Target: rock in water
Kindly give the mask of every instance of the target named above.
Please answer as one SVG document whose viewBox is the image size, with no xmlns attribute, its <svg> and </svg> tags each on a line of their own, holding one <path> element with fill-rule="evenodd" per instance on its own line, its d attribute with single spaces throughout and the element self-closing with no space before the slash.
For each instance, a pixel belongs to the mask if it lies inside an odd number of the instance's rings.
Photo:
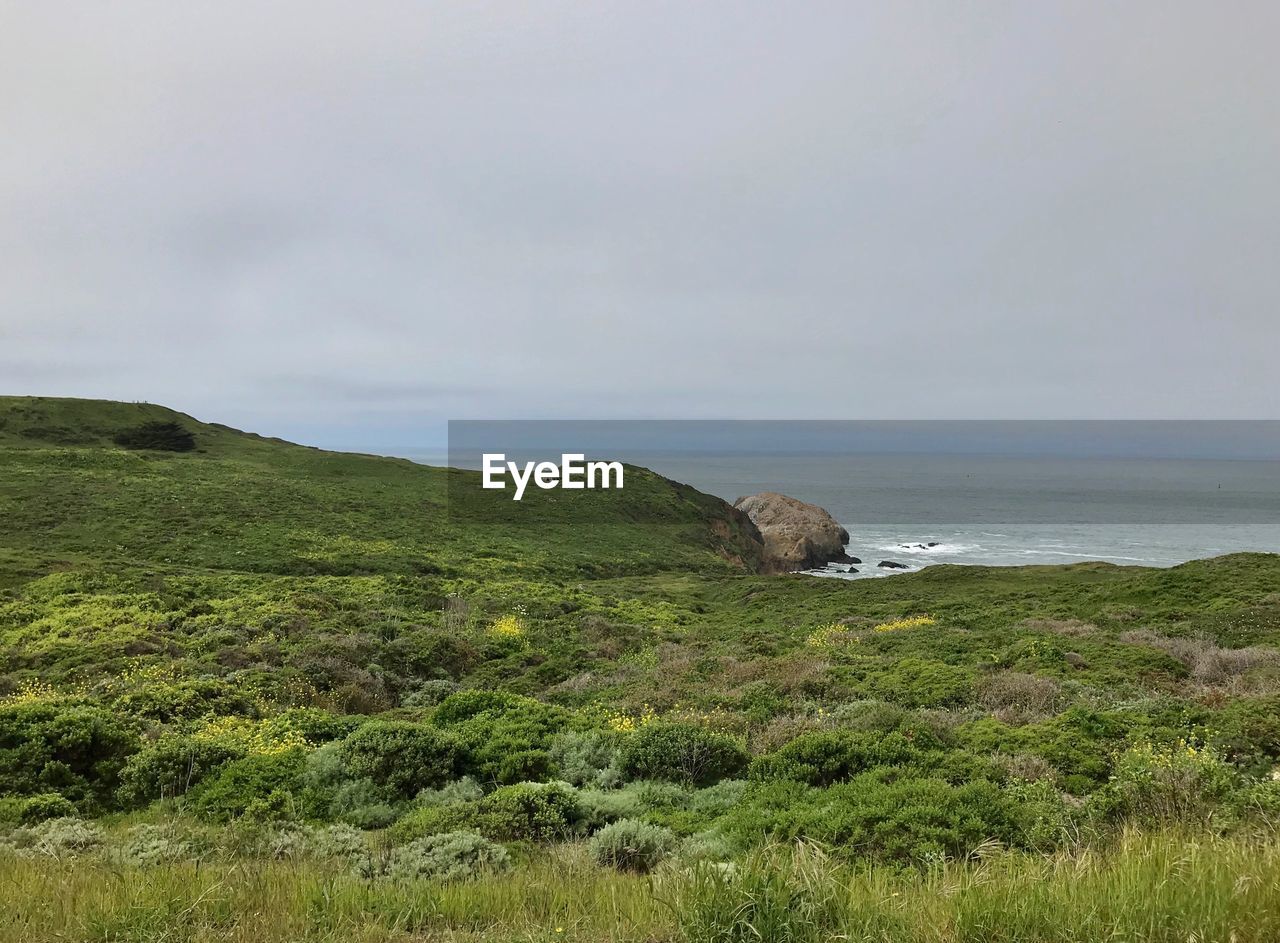
<svg viewBox="0 0 1280 943">
<path fill-rule="evenodd" d="M 909 569 L 908 565 L 899 562 L 888 560 L 882 560 L 876 565 L 881 568 L 894 569 Z"/>
<path fill-rule="evenodd" d="M 849 539 L 848 533 L 822 508 L 779 493 L 765 492 L 737 499 L 734 506 L 744 512 L 756 526 L 764 539 L 765 551 L 772 569 L 788 571 L 818 568 L 832 562 L 848 563 L 850 559 L 843 550 Z"/>
</svg>

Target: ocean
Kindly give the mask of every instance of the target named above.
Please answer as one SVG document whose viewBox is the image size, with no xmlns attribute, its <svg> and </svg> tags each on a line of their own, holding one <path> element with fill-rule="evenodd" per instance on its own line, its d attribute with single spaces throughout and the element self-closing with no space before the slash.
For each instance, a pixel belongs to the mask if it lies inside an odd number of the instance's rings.
<svg viewBox="0 0 1280 943">
<path fill-rule="evenodd" d="M 1121 564 L 1165 566 L 1236 551 L 1280 552 L 1280 461 L 1239 460 L 905 454 L 812 456 L 652 455 L 647 464 L 657 472 L 728 500 L 765 490 L 779 491 L 826 508 L 850 533 L 848 553 L 863 560 L 856 573 L 824 572 L 842 578 L 880 577 L 892 573 L 876 566 L 883 559 L 905 564 L 912 571 L 935 563 L 1013 565 L 1106 561 Z"/>
<path fill-rule="evenodd" d="M 624 458 L 729 501 L 761 491 L 777 491 L 826 508 L 850 533 L 848 552 L 862 561 L 853 573 L 830 567 L 814 574 L 848 579 L 879 578 L 939 563 L 991 565 L 1059 564 L 1086 561 L 1165 567 L 1196 559 L 1240 551 L 1280 552 L 1280 462 L 1273 460 L 1184 459 L 942 454 L 751 454 L 633 451 Z M 439 454 L 400 452 L 402 456 L 434 464 L 446 463 Z M 906 570 L 887 570 L 878 566 L 882 560 L 906 564 Z"/>
</svg>

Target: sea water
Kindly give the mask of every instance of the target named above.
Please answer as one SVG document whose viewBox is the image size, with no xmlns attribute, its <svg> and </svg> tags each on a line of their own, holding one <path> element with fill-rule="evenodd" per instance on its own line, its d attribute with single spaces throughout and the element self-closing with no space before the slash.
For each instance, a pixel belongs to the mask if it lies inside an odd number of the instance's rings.
<svg viewBox="0 0 1280 943">
<path fill-rule="evenodd" d="M 902 563 L 911 571 L 936 563 L 1015 565 L 1102 561 L 1159 567 L 1239 551 L 1280 552 L 1280 461 L 1238 460 L 926 454 L 794 455 L 730 455 L 650 454 L 645 463 L 657 472 L 728 500 L 762 491 L 778 491 L 825 508 L 851 533 L 847 552 L 863 561 L 854 574 L 827 569 L 823 574 L 856 579 L 890 574 L 876 564 L 884 560 Z"/>
<path fill-rule="evenodd" d="M 838 566 L 815 573 L 856 580 L 913 571 L 935 563 L 994 565 L 1054 564 L 1095 561 L 1162 567 L 1238 551 L 1280 552 L 1280 460 L 928 453 L 844 454 L 764 454 L 685 451 L 632 450 L 619 457 L 729 501 L 763 491 L 777 491 L 826 508 L 850 533 L 848 552 L 862 561 L 853 574 Z M 447 453 L 399 450 L 399 455 L 429 464 L 449 464 Z M 878 566 L 882 560 L 905 564 L 906 570 L 887 570 Z"/>
</svg>

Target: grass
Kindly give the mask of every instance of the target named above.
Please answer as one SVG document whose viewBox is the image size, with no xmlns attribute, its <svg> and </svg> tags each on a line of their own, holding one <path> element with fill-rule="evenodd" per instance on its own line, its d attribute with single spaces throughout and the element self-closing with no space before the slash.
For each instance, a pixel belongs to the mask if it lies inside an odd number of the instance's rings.
<svg viewBox="0 0 1280 943">
<path fill-rule="evenodd" d="M 1280 936 L 1280 843 L 1275 839 L 1225 839 L 1172 833 L 1124 835 L 1114 847 L 1041 857 L 995 853 L 973 863 L 940 865 L 923 872 L 839 865 L 815 846 L 766 847 L 732 870 L 667 871 L 646 879 L 592 868 L 580 847 L 532 862 L 508 875 L 453 885 L 367 882 L 313 862 L 248 861 L 230 864 L 128 868 L 98 864 L 0 858 L 0 933 L 6 939 L 30 941 L 240 941 L 258 943 L 299 940 L 422 941 L 510 940 L 720 943 L 862 941 L 897 943 L 1091 943 L 1106 939 L 1155 943 L 1268 943 Z"/>
</svg>

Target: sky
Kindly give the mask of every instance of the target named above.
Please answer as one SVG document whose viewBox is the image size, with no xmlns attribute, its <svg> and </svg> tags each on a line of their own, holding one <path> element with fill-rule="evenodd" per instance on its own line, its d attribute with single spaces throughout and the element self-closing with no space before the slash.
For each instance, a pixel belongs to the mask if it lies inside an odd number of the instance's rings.
<svg viewBox="0 0 1280 943">
<path fill-rule="evenodd" d="M 85 396 L 164 403 L 205 419 L 331 447 L 398 448 L 439 443 L 447 418 L 1278 418 L 1280 328 L 1280 5 L 1268 2 L 974 3 L 465 2 L 81 2 L 0 0 L 0 393 Z"/>
</svg>

